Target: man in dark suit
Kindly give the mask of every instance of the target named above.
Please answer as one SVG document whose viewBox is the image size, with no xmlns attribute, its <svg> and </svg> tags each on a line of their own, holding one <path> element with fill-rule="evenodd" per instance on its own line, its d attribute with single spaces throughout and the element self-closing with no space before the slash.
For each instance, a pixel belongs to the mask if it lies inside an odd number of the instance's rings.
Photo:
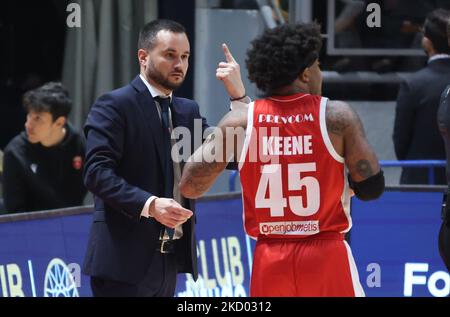
<svg viewBox="0 0 450 317">
<path fill-rule="evenodd" d="M 447 191 L 444 195 L 441 218 L 442 218 L 442 222 L 438 238 L 438 244 L 440 255 L 449 273 L 450 271 L 450 82 L 442 94 L 438 112 L 438 126 L 444 141 L 446 153 L 447 167 L 446 165 L 447 185 Z M 450 48 L 450 20 L 447 26 L 448 44 Z"/>
<path fill-rule="evenodd" d="M 398 95 L 393 139 L 397 158 L 401 160 L 445 160 L 445 154 L 444 145 L 437 127 L 437 111 L 441 94 L 450 81 L 450 49 L 447 43 L 446 26 L 450 16 L 450 11 L 438 9 L 428 15 L 423 27 L 424 33 L 422 44 L 429 58 L 428 64 L 425 68 L 414 74 L 402 84 Z M 428 170 L 424 168 L 405 168 L 402 173 L 400 183 L 405 184 L 428 184 Z M 435 184 L 446 184 L 445 168 L 435 169 Z"/>
<path fill-rule="evenodd" d="M 187 72 L 190 47 L 184 27 L 174 21 L 158 20 L 145 25 L 140 34 L 138 56 L 141 72 L 129 85 L 108 93 L 99 98 L 92 107 L 85 126 L 87 142 L 84 176 L 86 186 L 95 196 L 95 211 L 83 269 L 84 273 L 91 276 L 91 286 L 94 296 L 174 296 L 177 272 L 190 272 L 196 280 L 198 274 L 195 233 L 194 201 L 183 198 L 178 188 L 182 167 L 176 155 L 182 151 L 170 151 L 175 143 L 173 129 L 189 130 L 189 135 L 183 135 L 194 150 L 194 137 L 200 138 L 196 144 L 201 145 L 203 131 L 208 127 L 206 120 L 201 117 L 197 103 L 191 100 L 175 97 L 171 92 L 181 85 Z M 232 87 L 228 90 L 232 99 L 243 92 Z M 191 152 L 183 148 L 183 157 L 188 158 Z M 194 126 L 201 127 L 198 132 L 194 136 Z"/>
<path fill-rule="evenodd" d="M 447 179 L 447 191 L 444 195 L 441 217 L 442 218 L 442 222 L 438 238 L 438 244 L 440 255 L 444 262 L 449 272 L 450 272 L 450 84 L 449 84 L 442 95 L 438 111 L 438 126 L 443 138 L 446 149 L 446 153 L 447 165 L 446 169 Z M 450 31 L 449 33 L 449 46 L 450 44 Z M 450 30 L 450 23 L 449 25 L 449 32 Z"/>
</svg>

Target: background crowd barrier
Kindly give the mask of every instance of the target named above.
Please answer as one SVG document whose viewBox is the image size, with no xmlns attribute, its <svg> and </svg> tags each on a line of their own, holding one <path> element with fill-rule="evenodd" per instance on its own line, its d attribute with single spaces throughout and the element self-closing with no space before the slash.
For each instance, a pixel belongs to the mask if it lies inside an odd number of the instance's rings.
<svg viewBox="0 0 450 317">
<path fill-rule="evenodd" d="M 433 185 L 435 182 L 435 178 L 434 169 L 440 167 L 446 167 L 446 160 L 405 160 L 401 161 L 391 160 L 381 160 L 380 163 L 381 167 L 385 168 L 388 167 L 423 168 L 428 168 L 428 184 Z"/>
<path fill-rule="evenodd" d="M 388 189 L 381 199 L 367 203 L 352 199 L 353 229 L 348 237 L 358 268 L 361 283 L 367 296 L 448 296 L 450 292 L 450 278 L 439 256 L 437 239 L 441 221 L 440 216 L 443 187 L 399 187 Z M 89 278 L 81 273 L 80 268 L 83 258 L 91 221 L 92 207 L 0 216 L 0 296 L 90 296 Z M 235 194 L 204 197 L 197 203 L 197 227 L 199 270 L 200 278 L 195 284 L 189 274 L 179 274 L 176 296 L 248 296 L 254 241 L 245 236 L 242 226 L 242 211 L 241 194 Z"/>
</svg>

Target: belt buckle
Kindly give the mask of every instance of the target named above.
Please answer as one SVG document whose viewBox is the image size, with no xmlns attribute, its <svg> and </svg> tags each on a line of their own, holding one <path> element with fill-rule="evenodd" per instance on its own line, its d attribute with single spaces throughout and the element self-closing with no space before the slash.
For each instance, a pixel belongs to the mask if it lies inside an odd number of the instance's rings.
<svg viewBox="0 0 450 317">
<path fill-rule="evenodd" d="M 165 254 L 166 254 L 171 252 L 167 249 L 169 248 L 165 249 L 164 247 L 166 244 L 170 242 L 170 240 L 162 240 L 160 246 L 160 253 Z"/>
</svg>

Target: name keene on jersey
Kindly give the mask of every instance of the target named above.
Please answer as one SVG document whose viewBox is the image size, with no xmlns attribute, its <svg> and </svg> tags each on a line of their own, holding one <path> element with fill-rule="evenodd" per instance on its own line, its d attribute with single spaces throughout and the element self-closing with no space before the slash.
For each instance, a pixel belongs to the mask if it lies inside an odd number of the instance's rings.
<svg viewBox="0 0 450 317">
<path fill-rule="evenodd" d="M 303 136 L 291 136 L 287 137 L 273 136 L 266 136 L 262 137 L 262 143 L 263 155 L 284 155 L 288 156 L 301 155 L 309 155 L 313 154 L 312 145 L 312 135 L 305 135 Z"/>
</svg>

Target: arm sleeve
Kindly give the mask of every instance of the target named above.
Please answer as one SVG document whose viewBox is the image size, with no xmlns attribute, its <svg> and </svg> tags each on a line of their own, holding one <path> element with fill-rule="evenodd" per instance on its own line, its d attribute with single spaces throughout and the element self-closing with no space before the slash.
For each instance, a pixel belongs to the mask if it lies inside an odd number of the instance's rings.
<svg viewBox="0 0 450 317">
<path fill-rule="evenodd" d="M 367 201 L 373 200 L 379 198 L 383 193 L 385 189 L 385 182 L 384 173 L 381 169 L 378 173 L 360 182 L 354 182 L 349 173 L 348 176 L 349 186 L 354 190 L 355 194 L 360 200 Z"/>
<path fill-rule="evenodd" d="M 141 212 L 141 215 L 139 216 L 147 218 L 152 217 L 149 212 L 149 208 L 151 204 L 154 200 L 158 198 L 159 197 L 153 196 L 151 196 L 146 202 Z"/>
<path fill-rule="evenodd" d="M 27 202 L 26 185 L 23 179 L 21 171 L 21 167 L 18 159 L 14 156 L 12 152 L 6 151 L 4 155 L 3 168 L 3 195 L 5 208 L 7 212 L 14 212 L 27 211 Z"/>
<path fill-rule="evenodd" d="M 124 148 L 125 130 L 124 118 L 120 114 L 118 110 L 112 104 L 105 95 L 94 104 L 89 114 L 85 128 L 86 142 L 86 153 L 84 171 L 84 182 L 88 190 L 118 211 L 125 214 L 133 220 L 139 221 L 143 207 L 148 199 L 153 195 L 135 186 L 131 185 L 124 179 L 116 174 L 116 169 L 122 157 Z"/>
<path fill-rule="evenodd" d="M 395 151 L 398 160 L 405 160 L 410 146 L 414 126 L 415 110 L 414 106 L 416 102 L 414 99 L 413 91 L 407 82 L 402 83 L 398 94 L 394 125 L 393 140 Z"/>
</svg>

